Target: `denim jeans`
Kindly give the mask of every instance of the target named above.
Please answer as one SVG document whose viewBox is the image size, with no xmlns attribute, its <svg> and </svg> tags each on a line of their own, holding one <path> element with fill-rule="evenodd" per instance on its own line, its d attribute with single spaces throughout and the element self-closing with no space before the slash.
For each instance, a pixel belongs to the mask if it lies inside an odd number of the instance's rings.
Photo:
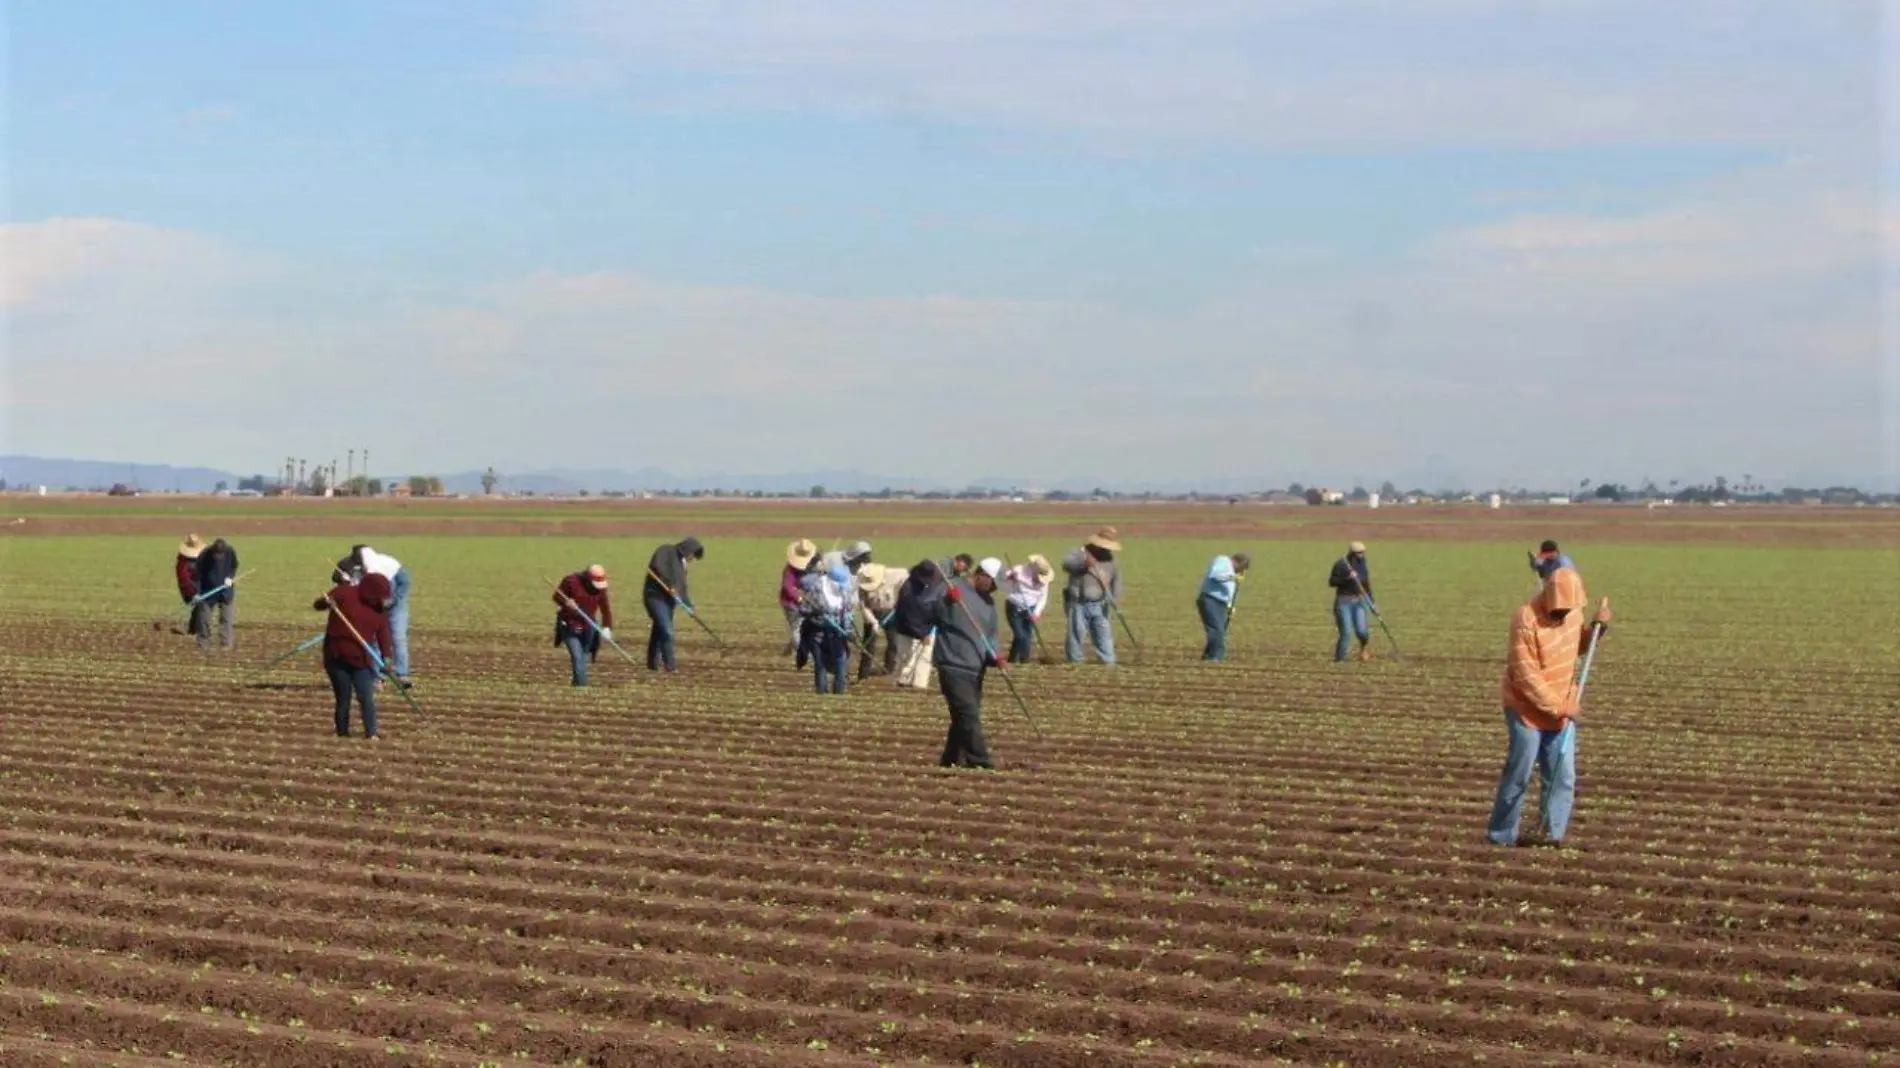
<svg viewBox="0 0 1900 1068">
<path fill-rule="evenodd" d="M 588 685 L 589 655 L 587 649 L 588 642 L 585 635 L 565 632 L 561 640 L 570 657 L 571 665 L 571 682 L 573 686 L 580 687 Z"/>
<path fill-rule="evenodd" d="M 1036 624 L 1028 610 L 1013 603 L 1007 603 L 1006 613 L 1011 632 L 1011 644 L 1008 657 L 1009 663 L 1028 663 L 1033 659 Z"/>
<path fill-rule="evenodd" d="M 226 648 L 234 648 L 235 593 L 231 589 L 200 602 L 194 618 L 194 632 L 197 638 L 197 644 L 202 648 L 209 648 L 212 642 L 211 633 L 212 620 L 215 614 L 219 622 L 220 644 Z"/>
<path fill-rule="evenodd" d="M 1333 608 L 1338 635 L 1335 653 L 1335 661 L 1344 661 L 1349 658 L 1351 641 L 1355 636 L 1362 648 L 1369 642 L 1369 615 L 1366 599 L 1356 596 L 1335 597 Z"/>
<path fill-rule="evenodd" d="M 663 667 L 669 673 L 677 670 L 676 651 L 675 607 L 669 597 L 662 593 L 649 593 L 644 598 L 644 605 L 652 623 L 647 646 L 647 665 L 650 671 L 657 671 Z"/>
<path fill-rule="evenodd" d="M 940 765 L 944 767 L 992 768 L 993 764 L 983 733 L 981 721 L 981 706 L 983 673 L 954 668 L 939 670 L 940 688 L 946 700 L 950 719 L 945 748 L 940 758 Z"/>
<path fill-rule="evenodd" d="M 407 679 L 410 674 L 409 642 L 410 598 L 411 580 L 406 567 L 398 570 L 392 582 L 392 597 L 387 617 L 393 640 L 393 653 L 388 665 L 398 678 Z"/>
<path fill-rule="evenodd" d="M 821 624 L 816 634 L 812 636 L 812 657 L 816 692 L 822 695 L 828 693 L 840 695 L 846 693 L 850 647 L 845 635 L 833 628 Z"/>
<path fill-rule="evenodd" d="M 788 636 L 782 655 L 790 656 L 797 652 L 802 639 L 803 618 L 797 606 L 781 606 L 785 620 Z"/>
<path fill-rule="evenodd" d="M 1521 810 L 1534 769 L 1539 774 L 1542 796 L 1541 812 L 1544 834 L 1549 841 L 1560 842 L 1566 833 L 1575 795 L 1574 747 L 1564 743 L 1564 731 L 1541 731 L 1528 725 L 1508 707 L 1503 711 L 1508 733 L 1508 748 L 1487 833 L 1490 842 L 1500 845 L 1516 844 Z"/>
<path fill-rule="evenodd" d="M 1109 607 L 1106 601 L 1090 601 L 1071 600 L 1067 606 L 1068 630 L 1065 646 L 1066 659 L 1071 663 L 1082 663 L 1086 658 L 1085 641 L 1092 642 L 1097 655 L 1104 664 L 1114 665 L 1115 661 L 1114 637 Z"/>
<path fill-rule="evenodd" d="M 350 732 L 350 717 L 352 694 L 360 706 L 366 737 L 374 737 L 379 733 L 375 705 L 375 691 L 376 673 L 372 668 L 354 666 L 337 659 L 325 658 L 325 668 L 335 696 L 334 728 L 338 737 L 347 737 Z"/>
<path fill-rule="evenodd" d="M 1197 598 L 1197 609 L 1206 633 L 1206 641 L 1202 661 L 1224 661 L 1226 654 L 1226 639 L 1229 622 L 1228 604 L 1210 595 L 1204 594 Z"/>
</svg>

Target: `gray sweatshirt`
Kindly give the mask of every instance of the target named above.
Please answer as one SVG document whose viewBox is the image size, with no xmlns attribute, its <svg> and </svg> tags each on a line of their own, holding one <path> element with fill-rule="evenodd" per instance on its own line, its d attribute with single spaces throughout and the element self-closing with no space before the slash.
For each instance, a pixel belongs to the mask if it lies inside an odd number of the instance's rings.
<svg viewBox="0 0 1900 1068">
<path fill-rule="evenodd" d="M 945 598 L 937 605 L 937 634 L 932 661 L 939 670 L 957 670 L 979 674 L 985 669 L 990 649 L 996 648 L 998 628 L 997 608 L 991 597 L 977 592 L 968 581 L 959 580 L 955 584 L 963 598 L 960 606 Z M 972 616 L 981 628 L 980 636 L 971 626 Z"/>
<path fill-rule="evenodd" d="M 1119 603 L 1122 597 L 1122 581 L 1117 561 L 1096 561 L 1084 549 L 1078 548 L 1065 557 L 1062 567 L 1069 577 L 1066 589 L 1067 599 L 1090 603 L 1100 602 L 1107 598 Z M 1102 580 L 1107 582 L 1106 592 Z"/>
</svg>

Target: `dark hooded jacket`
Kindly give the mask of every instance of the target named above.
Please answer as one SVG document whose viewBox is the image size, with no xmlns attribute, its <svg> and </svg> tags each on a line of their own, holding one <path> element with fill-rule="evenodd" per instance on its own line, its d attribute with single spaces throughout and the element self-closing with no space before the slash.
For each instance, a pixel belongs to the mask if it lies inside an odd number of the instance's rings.
<svg viewBox="0 0 1900 1068">
<path fill-rule="evenodd" d="M 939 565 L 929 560 L 923 560 L 910 570 L 909 577 L 899 590 L 890 628 L 899 634 L 918 640 L 928 637 L 936 625 L 938 605 L 944 600 L 945 585 Z"/>
<path fill-rule="evenodd" d="M 643 597 L 665 599 L 676 605 L 683 602 L 690 607 L 692 603 L 688 586 L 688 573 L 685 560 L 703 558 L 704 548 L 696 538 L 688 537 L 678 543 L 661 545 L 651 557 L 643 589 Z"/>
<path fill-rule="evenodd" d="M 238 571 L 238 557 L 234 550 L 222 539 L 217 539 L 202 552 L 196 562 L 196 587 L 201 594 L 221 586 L 228 579 L 234 579 Z M 205 604 L 231 603 L 234 599 L 234 589 L 225 589 L 205 598 Z"/>
<path fill-rule="evenodd" d="M 388 579 L 372 574 L 357 585 L 339 584 L 325 598 L 316 601 L 313 607 L 330 612 L 323 647 L 326 661 L 343 663 L 356 668 L 375 668 L 376 663 L 364 646 L 364 641 L 374 645 L 379 656 L 386 658 L 393 652 L 393 641 L 386 613 L 392 591 Z"/>
</svg>

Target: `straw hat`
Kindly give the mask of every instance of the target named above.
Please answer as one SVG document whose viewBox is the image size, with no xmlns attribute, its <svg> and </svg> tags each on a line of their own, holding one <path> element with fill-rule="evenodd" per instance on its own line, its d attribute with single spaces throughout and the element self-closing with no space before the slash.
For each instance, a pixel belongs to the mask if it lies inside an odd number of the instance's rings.
<svg viewBox="0 0 1900 1068">
<path fill-rule="evenodd" d="M 607 589 L 609 585 L 606 569 L 602 565 L 594 564 L 588 567 L 585 573 L 587 579 L 590 584 L 599 589 Z"/>
<path fill-rule="evenodd" d="M 1348 553 L 1355 555 L 1362 555 L 1366 554 L 1367 550 L 1365 543 L 1358 541 L 1351 541 L 1348 546 Z"/>
<path fill-rule="evenodd" d="M 1119 534 L 1114 526 L 1105 526 L 1087 541 L 1087 545 L 1112 553 L 1121 551 L 1122 545 L 1117 539 Z"/>
<path fill-rule="evenodd" d="M 883 565 L 869 563 L 864 565 L 857 575 L 857 584 L 860 590 L 868 592 L 878 590 L 884 585 L 888 575 L 888 569 Z"/>
<path fill-rule="evenodd" d="M 1025 561 L 1032 567 L 1036 574 L 1039 582 L 1046 584 L 1052 581 L 1055 575 L 1055 570 L 1048 560 L 1040 554 L 1030 554 Z"/>
<path fill-rule="evenodd" d="M 818 548 L 815 543 L 808 539 L 801 538 L 790 543 L 787 548 L 787 561 L 789 565 L 799 570 L 806 570 L 818 554 Z"/>
<path fill-rule="evenodd" d="M 188 559 L 196 559 L 203 551 L 205 544 L 197 533 L 190 533 L 178 547 L 178 554 Z"/>
</svg>

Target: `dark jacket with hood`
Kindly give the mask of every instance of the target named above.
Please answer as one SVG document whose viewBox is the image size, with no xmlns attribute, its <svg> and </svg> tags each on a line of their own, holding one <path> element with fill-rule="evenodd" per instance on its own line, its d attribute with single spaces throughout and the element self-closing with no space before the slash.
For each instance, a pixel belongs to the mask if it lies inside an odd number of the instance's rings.
<svg viewBox="0 0 1900 1068">
<path fill-rule="evenodd" d="M 955 583 L 963 599 L 960 605 L 941 595 L 936 606 L 937 637 L 932 658 L 937 669 L 981 674 L 992 661 L 991 652 L 997 647 L 998 615 L 992 594 L 980 594 L 968 580 L 959 580 Z"/>
<path fill-rule="evenodd" d="M 234 550 L 221 538 L 204 549 L 196 561 L 196 587 L 200 594 L 223 585 L 226 580 L 235 578 L 238 571 L 238 557 Z M 234 598 L 234 589 L 226 589 L 205 598 L 205 604 L 231 603 Z"/>
<path fill-rule="evenodd" d="M 674 605 L 684 602 L 689 608 L 692 604 L 688 586 L 688 573 L 685 560 L 703 558 L 704 548 L 696 538 L 689 537 L 675 544 L 666 544 L 659 547 L 650 559 L 643 589 L 643 597 L 663 599 Z"/>
<path fill-rule="evenodd" d="M 926 639 L 936 625 L 937 609 L 942 602 L 946 587 L 938 564 L 925 559 L 910 569 L 909 577 L 899 590 L 890 628 L 898 634 L 917 640 Z"/>
</svg>

